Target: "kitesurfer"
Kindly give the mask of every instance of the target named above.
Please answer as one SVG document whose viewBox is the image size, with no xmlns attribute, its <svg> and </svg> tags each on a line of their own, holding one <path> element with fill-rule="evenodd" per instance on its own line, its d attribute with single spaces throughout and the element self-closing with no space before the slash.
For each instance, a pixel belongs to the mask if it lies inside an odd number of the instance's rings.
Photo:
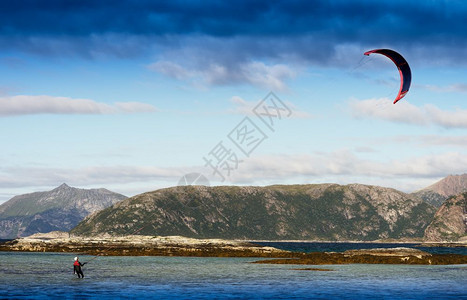
<svg viewBox="0 0 467 300">
<path fill-rule="evenodd" d="M 78 278 L 84 278 L 84 275 L 81 267 L 85 265 L 87 263 L 81 263 L 78 258 L 79 257 L 75 257 L 74 260 L 74 274 L 77 274 L 78 276 Z"/>
</svg>

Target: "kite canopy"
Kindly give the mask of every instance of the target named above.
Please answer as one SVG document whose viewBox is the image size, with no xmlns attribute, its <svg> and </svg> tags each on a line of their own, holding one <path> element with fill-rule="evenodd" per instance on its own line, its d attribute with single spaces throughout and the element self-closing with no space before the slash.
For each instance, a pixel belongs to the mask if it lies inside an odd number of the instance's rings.
<svg viewBox="0 0 467 300">
<path fill-rule="evenodd" d="M 377 49 L 366 52 L 363 54 L 368 56 L 373 53 L 376 53 L 384 55 L 392 60 L 396 65 L 399 71 L 401 80 L 400 90 L 399 90 L 398 94 L 393 103 L 396 103 L 406 95 L 409 90 L 411 82 L 411 71 L 409 66 L 407 62 L 402 55 L 392 50 L 388 49 Z"/>
</svg>

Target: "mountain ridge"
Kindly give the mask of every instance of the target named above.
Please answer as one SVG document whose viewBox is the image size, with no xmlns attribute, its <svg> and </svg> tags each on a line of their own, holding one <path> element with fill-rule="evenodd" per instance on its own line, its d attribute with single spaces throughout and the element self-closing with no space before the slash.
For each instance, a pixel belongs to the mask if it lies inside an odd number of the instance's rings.
<svg viewBox="0 0 467 300">
<path fill-rule="evenodd" d="M 167 188 L 145 193 L 129 198 L 86 218 L 70 232 L 79 235 L 95 235 L 106 233 L 113 235 L 129 234 L 139 229 L 139 234 L 152 235 L 179 235 L 196 238 L 261 239 L 306 239 L 329 240 L 372 240 L 384 238 L 420 237 L 434 214 L 434 207 L 405 193 L 389 188 L 357 184 L 344 185 L 332 184 L 314 184 L 310 185 L 276 185 L 265 187 L 243 187 L 233 186 L 215 187 L 191 186 Z"/>
<path fill-rule="evenodd" d="M 78 224 L 85 216 L 109 206 L 128 197 L 115 193 L 105 189 L 82 189 L 70 187 L 65 183 L 49 191 L 35 192 L 16 196 L 4 203 L 0 205 L 0 238 L 13 238 L 33 234 L 39 232 L 47 232 L 57 230 L 65 231 L 69 230 Z"/>
</svg>

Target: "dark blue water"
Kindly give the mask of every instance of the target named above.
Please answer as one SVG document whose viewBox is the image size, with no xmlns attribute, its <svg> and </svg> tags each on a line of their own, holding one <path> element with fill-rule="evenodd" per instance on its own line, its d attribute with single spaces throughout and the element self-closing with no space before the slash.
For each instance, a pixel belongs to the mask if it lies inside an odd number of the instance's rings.
<svg viewBox="0 0 467 300">
<path fill-rule="evenodd" d="M 467 255 L 467 247 L 418 247 L 419 244 L 411 243 L 369 243 L 329 242 L 253 242 L 256 244 L 278 248 L 284 250 L 309 253 L 312 252 L 343 252 L 347 250 L 358 249 L 390 248 L 402 247 L 413 248 L 428 252 L 434 254 L 458 254 Z"/>
<path fill-rule="evenodd" d="M 207 258 L 185 257 L 99 257 L 91 261 L 92 256 L 80 256 L 82 262 L 90 261 L 84 267 L 85 279 L 77 279 L 72 271 L 73 258 L 76 254 L 0 252 L 0 298 L 19 299 L 97 299 L 278 299 L 463 299 L 467 299 L 467 265 L 433 266 L 398 265 L 339 265 L 317 266 L 331 271 L 296 270 L 295 269 L 314 266 L 253 264 L 254 258 Z"/>
</svg>

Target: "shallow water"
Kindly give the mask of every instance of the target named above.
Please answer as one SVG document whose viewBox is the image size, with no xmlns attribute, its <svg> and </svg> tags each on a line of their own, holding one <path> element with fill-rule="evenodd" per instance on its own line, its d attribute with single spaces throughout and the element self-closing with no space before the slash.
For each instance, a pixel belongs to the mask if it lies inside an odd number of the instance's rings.
<svg viewBox="0 0 467 300">
<path fill-rule="evenodd" d="M 292 270 L 310 266 L 251 264 L 256 258 L 201 258 L 179 257 L 98 257 L 84 266 L 85 279 L 77 279 L 73 273 L 73 254 L 0 252 L 0 298 L 48 298 L 52 297 L 83 298 L 173 298 L 196 299 L 229 298 L 233 299 L 246 298 L 267 298 L 284 299 L 297 298 L 344 299 L 467 299 L 467 265 L 435 266 L 382 265 L 339 265 L 319 266 L 333 271 L 318 271 Z M 85 263 L 94 257 L 81 255 L 80 260 Z"/>
</svg>

